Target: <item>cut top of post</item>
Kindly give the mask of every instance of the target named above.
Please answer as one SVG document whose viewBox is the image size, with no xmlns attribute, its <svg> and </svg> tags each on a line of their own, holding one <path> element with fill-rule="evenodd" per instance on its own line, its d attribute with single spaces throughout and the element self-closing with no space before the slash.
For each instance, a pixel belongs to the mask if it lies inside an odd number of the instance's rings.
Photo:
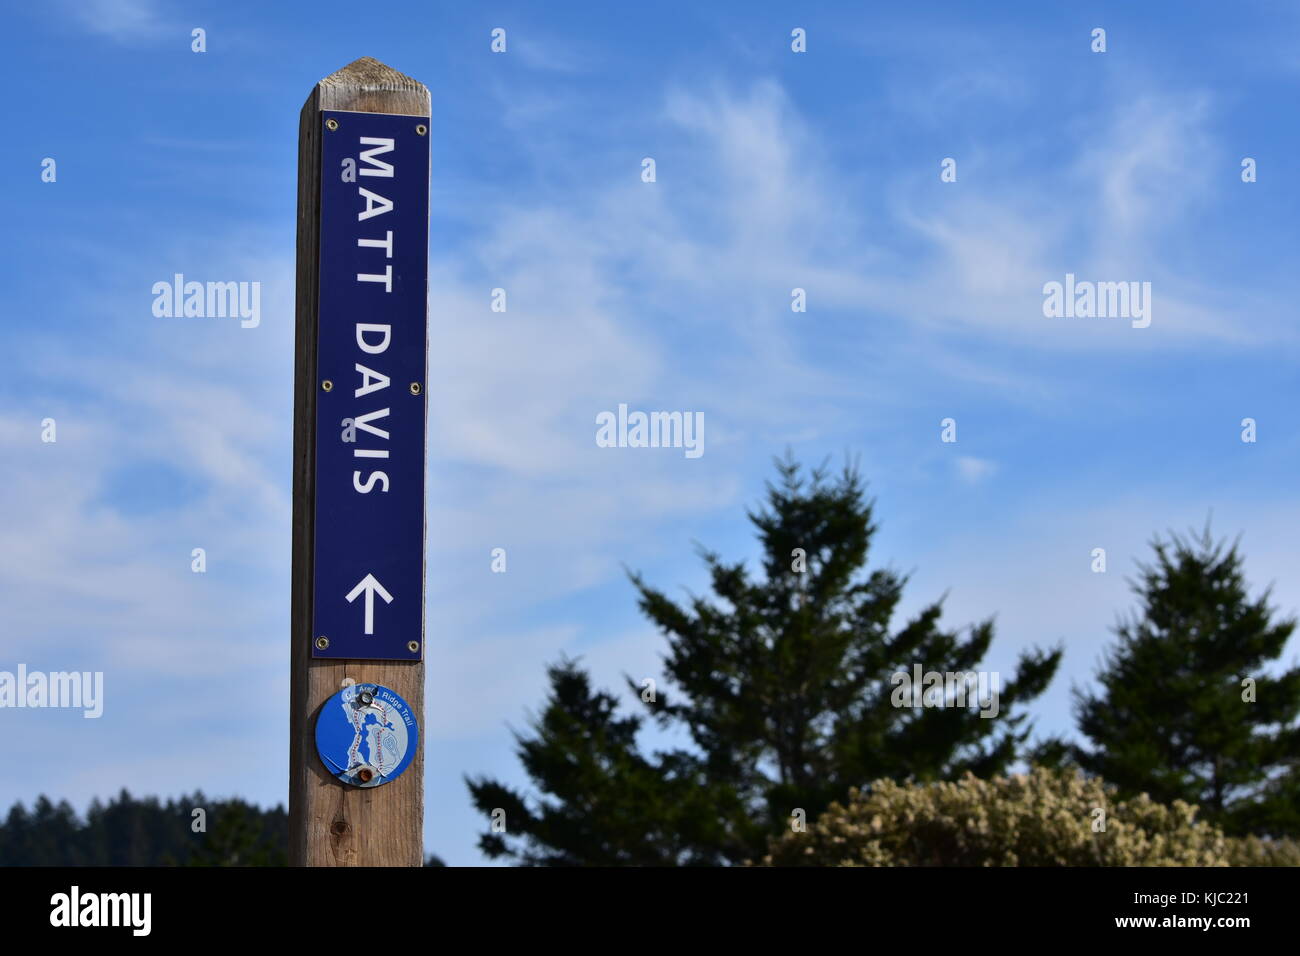
<svg viewBox="0 0 1300 956">
<path fill-rule="evenodd" d="M 362 112 L 376 112 L 427 116 L 430 112 L 430 92 L 424 84 L 370 57 L 361 57 L 320 81 L 314 89 L 304 108 L 314 107 L 319 110 L 344 110 Z"/>
</svg>

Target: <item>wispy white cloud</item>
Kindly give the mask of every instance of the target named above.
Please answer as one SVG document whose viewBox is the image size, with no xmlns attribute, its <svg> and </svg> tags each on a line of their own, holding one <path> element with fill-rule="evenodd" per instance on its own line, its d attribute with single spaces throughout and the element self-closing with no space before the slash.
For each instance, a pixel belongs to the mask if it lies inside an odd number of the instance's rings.
<svg viewBox="0 0 1300 956">
<path fill-rule="evenodd" d="M 538 31 L 529 27 L 510 27 L 507 33 L 507 51 L 505 55 L 518 57 L 529 69 L 565 74 L 577 74 L 592 69 L 592 51 L 580 48 L 580 41 L 571 34 Z"/>
<path fill-rule="evenodd" d="M 958 475 L 965 481 L 972 484 L 978 483 L 994 475 L 998 470 L 995 462 L 971 456 L 961 456 L 956 459 L 955 464 Z"/>
<path fill-rule="evenodd" d="M 1095 121 L 1074 130 L 1082 148 L 1072 173 L 1080 183 L 1091 186 L 1100 201 L 1098 208 L 1088 204 L 1105 228 L 1091 231 L 1092 240 L 1109 244 L 1122 239 L 1152 239 L 1204 197 L 1209 181 L 1210 166 L 1204 160 L 1216 154 L 1208 125 L 1213 114 L 1211 97 L 1204 91 L 1194 90 L 1175 95 L 1147 94 L 1131 102 L 1117 103 L 1099 130 Z"/>
<path fill-rule="evenodd" d="M 83 29 L 95 34 L 104 36 L 121 43 L 130 43 L 157 38 L 165 29 L 157 0 L 61 0 L 54 8 Z"/>
<path fill-rule="evenodd" d="M 1054 131 L 1076 158 L 1063 166 L 1045 167 L 1037 159 L 1016 160 L 1016 150 L 959 158 L 959 181 L 936 188 L 938 168 L 895 180 L 889 206 L 901 225 L 927 242 L 918 263 L 909 263 L 906 281 L 888 284 L 882 303 L 923 323 L 958 328 L 1029 349 L 1079 349 L 1139 352 L 1172 348 L 1199 350 L 1225 345 L 1247 348 L 1296 340 L 1294 327 L 1280 320 L 1280 304 L 1292 298 L 1288 287 L 1203 280 L 1203 270 L 1215 260 L 1205 247 L 1170 256 L 1170 243 L 1225 185 L 1235 184 L 1235 170 L 1226 166 L 1211 176 L 1222 151 L 1214 133 L 1215 99 L 1200 89 L 1171 94 L 1153 86 L 1145 95 L 1112 100 Z M 1145 281 L 1151 283 L 1155 315 L 1150 329 L 1132 329 L 1127 322 L 1111 319 L 1046 319 L 1042 313 L 1044 282 L 1063 280 L 1067 271 L 1089 281 Z M 1053 135 L 1040 129 L 1037 138 Z"/>
</svg>

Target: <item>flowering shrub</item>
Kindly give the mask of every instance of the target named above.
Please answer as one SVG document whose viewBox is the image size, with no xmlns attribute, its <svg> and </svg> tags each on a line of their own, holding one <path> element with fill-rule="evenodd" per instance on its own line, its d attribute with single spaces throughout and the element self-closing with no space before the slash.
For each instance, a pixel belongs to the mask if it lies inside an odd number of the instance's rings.
<svg viewBox="0 0 1300 956">
<path fill-rule="evenodd" d="M 874 782 L 864 791 L 852 790 L 847 805 L 833 804 L 803 832 L 792 832 L 772 841 L 763 866 L 1223 866 L 1253 858 L 1255 865 L 1281 864 L 1289 851 L 1295 862 L 1296 844 L 1230 841 L 1219 829 L 1194 819 L 1196 808 L 1180 801 L 1166 807 L 1143 795 L 1130 801 L 1116 802 L 1103 781 L 1074 771 L 1034 768 L 1027 774 L 981 780 L 969 774 L 957 782 L 903 785 L 887 779 Z"/>
<path fill-rule="evenodd" d="M 1236 839 L 1230 838 L 1228 852 L 1231 865 L 1236 866 L 1300 866 L 1300 842 L 1291 839 L 1263 840 L 1253 836 Z"/>
</svg>

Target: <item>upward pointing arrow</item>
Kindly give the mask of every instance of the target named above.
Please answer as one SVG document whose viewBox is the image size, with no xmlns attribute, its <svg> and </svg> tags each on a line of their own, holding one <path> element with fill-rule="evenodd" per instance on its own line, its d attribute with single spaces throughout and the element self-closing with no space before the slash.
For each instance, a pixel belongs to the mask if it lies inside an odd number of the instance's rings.
<svg viewBox="0 0 1300 956">
<path fill-rule="evenodd" d="M 377 592 L 387 604 L 394 599 L 370 572 L 346 595 L 346 600 L 351 604 L 364 590 L 365 596 L 365 608 L 364 631 L 365 635 L 373 635 L 374 611 L 374 597 Z"/>
</svg>

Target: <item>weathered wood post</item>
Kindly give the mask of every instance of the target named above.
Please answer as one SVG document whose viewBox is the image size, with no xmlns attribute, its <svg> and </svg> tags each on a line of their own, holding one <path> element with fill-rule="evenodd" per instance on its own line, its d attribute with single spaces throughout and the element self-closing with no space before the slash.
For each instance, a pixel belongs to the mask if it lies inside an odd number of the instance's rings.
<svg viewBox="0 0 1300 956">
<path fill-rule="evenodd" d="M 430 95 L 424 85 L 367 56 L 317 83 L 301 111 L 299 141 L 291 634 L 290 863 L 311 866 L 422 865 L 424 644 L 424 518 L 427 349 L 427 276 Z"/>
</svg>

